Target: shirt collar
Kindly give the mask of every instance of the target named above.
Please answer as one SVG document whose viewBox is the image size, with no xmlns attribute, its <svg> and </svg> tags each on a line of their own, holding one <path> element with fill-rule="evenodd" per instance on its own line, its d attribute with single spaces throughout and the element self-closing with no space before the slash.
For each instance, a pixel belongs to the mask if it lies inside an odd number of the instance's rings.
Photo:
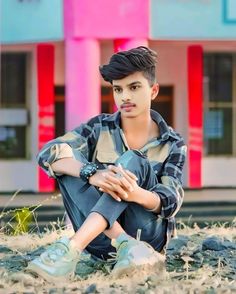
<svg viewBox="0 0 236 294">
<path fill-rule="evenodd" d="M 116 112 L 107 116 L 102 120 L 105 121 L 114 123 L 117 127 L 120 127 L 120 113 L 121 112 L 117 111 Z"/>
<path fill-rule="evenodd" d="M 160 132 L 160 136 L 163 141 L 167 140 L 169 137 L 170 136 L 174 138 L 178 138 L 178 135 L 170 128 L 162 117 L 159 113 L 151 109 L 150 111 L 151 117 L 157 124 L 159 127 Z M 121 112 L 117 111 L 114 113 L 109 115 L 102 120 L 104 121 L 111 122 L 115 124 L 115 126 L 119 127 L 120 129 L 120 113 Z"/>
</svg>

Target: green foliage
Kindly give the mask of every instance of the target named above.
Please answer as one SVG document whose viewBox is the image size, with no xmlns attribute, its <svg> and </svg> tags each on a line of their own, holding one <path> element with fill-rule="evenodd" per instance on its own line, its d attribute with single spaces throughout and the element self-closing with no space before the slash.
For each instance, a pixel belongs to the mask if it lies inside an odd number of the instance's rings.
<svg viewBox="0 0 236 294">
<path fill-rule="evenodd" d="M 14 219 L 15 217 L 16 222 L 14 226 L 14 228 L 13 235 L 17 235 L 28 232 L 29 230 L 29 226 L 33 219 L 33 214 L 28 207 L 25 207 L 21 209 L 16 211 L 14 214 Z"/>
<path fill-rule="evenodd" d="M 14 208 L 13 210 L 8 208 L 9 204 L 13 201 L 18 194 L 19 194 L 20 190 L 17 190 L 14 194 L 9 200 L 0 213 L 0 233 L 11 235 L 21 235 L 27 233 L 32 233 L 35 231 L 40 232 L 35 211 L 48 201 L 56 199 L 61 196 L 60 194 L 54 195 L 43 200 L 42 202 L 35 205 Z M 57 226 L 59 228 L 63 226 L 64 218 L 60 221 L 56 222 L 50 222 L 49 224 L 54 230 Z M 48 228 L 43 228 L 46 229 Z"/>
</svg>

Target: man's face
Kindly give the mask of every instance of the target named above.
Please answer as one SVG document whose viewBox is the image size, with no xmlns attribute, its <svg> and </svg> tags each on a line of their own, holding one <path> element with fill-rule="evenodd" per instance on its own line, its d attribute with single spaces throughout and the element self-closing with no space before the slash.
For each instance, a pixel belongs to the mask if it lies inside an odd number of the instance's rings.
<svg viewBox="0 0 236 294">
<path fill-rule="evenodd" d="M 142 72 L 136 72 L 122 79 L 117 80 L 113 80 L 113 93 L 116 105 L 118 109 L 123 117 L 136 117 L 141 114 L 150 112 L 151 102 L 157 96 L 159 89 L 158 83 L 153 85 L 154 86 L 150 86 L 148 80 L 144 77 Z"/>
</svg>

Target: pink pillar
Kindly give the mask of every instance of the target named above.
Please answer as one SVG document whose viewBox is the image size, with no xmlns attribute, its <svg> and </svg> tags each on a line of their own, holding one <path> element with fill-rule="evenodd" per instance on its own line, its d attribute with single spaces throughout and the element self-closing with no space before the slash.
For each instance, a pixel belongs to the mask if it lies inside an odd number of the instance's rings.
<svg viewBox="0 0 236 294">
<path fill-rule="evenodd" d="M 202 186 L 201 179 L 201 167 L 203 144 L 203 109 L 202 105 L 203 101 L 203 50 L 201 46 L 195 45 L 197 46 L 190 46 L 188 49 L 188 106 L 189 136 L 188 152 L 189 156 L 189 186 L 192 188 L 199 188 Z"/>
<path fill-rule="evenodd" d="M 38 97 L 38 114 L 39 118 L 38 133 L 38 146 L 39 150 L 49 141 L 53 139 L 55 135 L 55 130 L 54 121 L 55 117 L 54 108 L 54 46 L 49 44 L 41 44 L 37 46 L 37 75 Z M 54 185 L 55 183 L 53 179 L 48 178 L 48 177 L 39 167 L 38 178 L 38 192 L 50 192 L 54 190 Z"/>
<path fill-rule="evenodd" d="M 148 40 L 146 39 L 137 39 L 134 38 L 130 39 L 118 39 L 114 40 L 114 50 L 115 52 L 128 50 L 132 48 L 134 48 L 140 46 L 144 46 L 148 47 Z"/>
<path fill-rule="evenodd" d="M 66 95 L 65 100 L 66 104 L 66 112 L 65 116 L 66 120 L 66 131 L 70 130 L 78 126 L 83 122 L 85 122 L 90 118 L 100 113 L 101 98 L 99 66 L 100 62 L 100 51 L 99 42 L 94 39 L 89 39 L 83 38 L 81 39 L 67 39 L 66 42 L 65 63 L 66 71 Z"/>
</svg>

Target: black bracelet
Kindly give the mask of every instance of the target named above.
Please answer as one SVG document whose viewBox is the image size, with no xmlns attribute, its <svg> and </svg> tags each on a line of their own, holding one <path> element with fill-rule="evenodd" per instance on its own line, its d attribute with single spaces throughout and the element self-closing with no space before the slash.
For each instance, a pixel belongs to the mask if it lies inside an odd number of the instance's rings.
<svg viewBox="0 0 236 294">
<path fill-rule="evenodd" d="M 98 166 L 94 163 L 89 162 L 89 163 L 84 164 L 80 170 L 80 177 L 83 181 L 88 182 L 89 178 L 96 173 L 96 172 L 98 168 Z"/>
</svg>

